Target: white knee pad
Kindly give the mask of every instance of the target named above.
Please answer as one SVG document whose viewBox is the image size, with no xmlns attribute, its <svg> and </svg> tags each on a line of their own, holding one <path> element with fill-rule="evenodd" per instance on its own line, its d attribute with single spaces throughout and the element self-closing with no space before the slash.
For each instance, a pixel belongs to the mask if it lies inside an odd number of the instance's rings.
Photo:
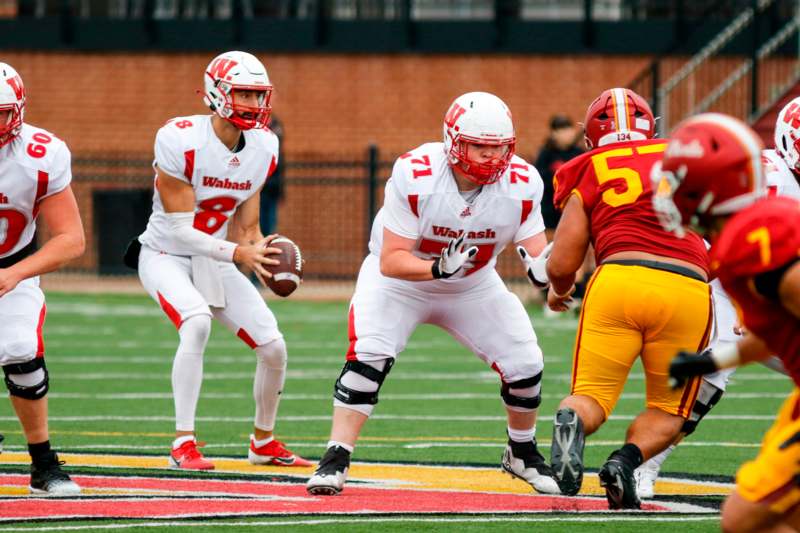
<svg viewBox="0 0 800 533">
<path fill-rule="evenodd" d="M 256 347 L 255 351 L 257 355 L 267 367 L 276 369 L 281 368 L 285 368 L 287 364 L 287 348 L 283 338 L 278 338 L 264 345 Z"/>
<path fill-rule="evenodd" d="M 179 332 L 181 347 L 181 351 L 188 353 L 200 353 L 204 352 L 211 330 L 211 316 L 204 314 L 199 314 L 187 318 L 181 325 Z"/>
<path fill-rule="evenodd" d="M 4 318 L 5 322 L 0 327 L 0 361 L 4 361 L 9 363 L 27 359 L 36 355 L 38 348 L 38 336 L 36 331 L 28 321 L 18 317 L 11 316 Z"/>
</svg>

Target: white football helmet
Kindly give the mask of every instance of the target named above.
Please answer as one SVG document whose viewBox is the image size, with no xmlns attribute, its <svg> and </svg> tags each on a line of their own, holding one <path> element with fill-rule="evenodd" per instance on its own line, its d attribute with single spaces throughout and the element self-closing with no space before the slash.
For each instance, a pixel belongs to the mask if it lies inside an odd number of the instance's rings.
<svg viewBox="0 0 800 533">
<path fill-rule="evenodd" d="M 800 173 L 800 97 L 797 97 L 788 103 L 780 112 L 777 119 L 774 134 L 775 150 L 784 160 L 793 172 Z"/>
<path fill-rule="evenodd" d="M 471 92 L 458 97 L 449 108 L 444 120 L 444 149 L 450 165 L 458 168 L 472 181 L 480 185 L 495 183 L 507 168 L 514 153 L 516 140 L 511 113 L 507 105 L 495 95 L 484 92 Z M 479 144 L 501 146 L 506 148 L 501 156 L 486 162 L 470 160 L 467 154 L 467 144 Z"/>
<path fill-rule="evenodd" d="M 255 128 L 263 128 L 267 125 L 271 111 L 270 101 L 272 92 L 272 87 L 264 65 L 252 54 L 239 51 L 229 51 L 219 55 L 210 62 L 204 74 L 204 102 L 221 117 L 243 130 Z M 259 92 L 257 107 L 236 103 L 236 90 L 250 90 Z"/>
<path fill-rule="evenodd" d="M 0 124 L 0 147 L 7 144 L 20 134 L 24 117 L 25 97 L 24 85 L 20 76 L 10 65 L 0 62 L 0 111 L 10 111 L 7 119 L 4 124 Z"/>
</svg>

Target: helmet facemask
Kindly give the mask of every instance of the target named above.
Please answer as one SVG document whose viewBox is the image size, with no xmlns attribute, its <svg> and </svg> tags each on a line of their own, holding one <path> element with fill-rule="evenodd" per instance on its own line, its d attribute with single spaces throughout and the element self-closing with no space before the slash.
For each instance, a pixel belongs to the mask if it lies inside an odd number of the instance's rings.
<svg viewBox="0 0 800 533">
<path fill-rule="evenodd" d="M 15 138 L 18 136 L 21 130 L 23 120 L 23 116 L 21 108 L 18 104 L 14 103 L 10 104 L 0 104 L 0 112 L 8 111 L 9 113 L 5 124 L 0 124 L 0 148 L 11 142 Z"/>
<path fill-rule="evenodd" d="M 452 165 L 459 169 L 467 179 L 479 185 L 487 185 L 497 182 L 508 167 L 515 151 L 516 138 L 512 137 L 494 142 L 484 139 L 468 137 L 463 135 L 458 135 L 452 143 L 448 158 Z M 469 145 L 479 145 L 500 146 L 504 148 L 500 156 L 486 161 L 478 161 L 469 158 Z"/>
<path fill-rule="evenodd" d="M 258 129 L 266 127 L 271 113 L 270 103 L 272 91 L 272 87 L 234 85 L 224 81 L 219 81 L 216 88 L 224 98 L 224 103 L 219 112 L 221 116 L 241 130 Z M 242 103 L 237 103 L 237 94 L 241 91 L 258 91 L 258 106 L 253 106 Z"/>
</svg>

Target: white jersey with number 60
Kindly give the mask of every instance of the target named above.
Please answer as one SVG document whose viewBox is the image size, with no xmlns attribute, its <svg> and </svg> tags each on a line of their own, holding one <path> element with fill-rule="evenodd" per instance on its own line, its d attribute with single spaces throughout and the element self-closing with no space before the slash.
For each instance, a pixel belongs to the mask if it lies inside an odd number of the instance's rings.
<svg viewBox="0 0 800 533">
<path fill-rule="evenodd" d="M 473 202 L 467 202 L 459 192 L 441 143 L 426 143 L 398 158 L 385 191 L 384 205 L 377 215 L 373 225 L 369 247 L 371 254 L 380 257 L 384 228 L 402 237 L 415 240 L 414 255 L 424 259 L 438 257 L 449 240 L 465 233 L 465 246 L 477 246 L 479 252 L 452 279 L 414 282 L 416 289 L 450 292 L 457 292 L 475 286 L 493 271 L 498 256 L 509 243 L 522 241 L 545 230 L 540 207 L 543 191 L 543 183 L 537 170 L 521 158 L 514 156 L 508 168 L 496 183 L 484 186 Z"/>
<path fill-rule="evenodd" d="M 223 145 L 213 130 L 210 114 L 173 118 L 157 132 L 154 164 L 165 173 L 193 186 L 195 198 L 195 210 L 194 227 L 219 239 L 226 239 L 228 222 L 239 205 L 258 192 L 278 164 L 278 140 L 276 135 L 268 129 L 255 129 L 243 131 L 245 145 L 239 152 L 233 152 Z M 172 238 L 171 231 L 159 193 L 156 179 L 153 200 L 153 210 L 145 232 L 138 238 L 142 243 L 155 250 L 181 256 L 192 255 Z"/>
<path fill-rule="evenodd" d="M 0 148 L 0 258 L 14 254 L 32 241 L 36 228 L 36 218 L 41 200 L 65 189 L 71 183 L 71 155 L 65 143 L 46 130 L 23 123 L 21 134 L 8 144 Z"/>
</svg>

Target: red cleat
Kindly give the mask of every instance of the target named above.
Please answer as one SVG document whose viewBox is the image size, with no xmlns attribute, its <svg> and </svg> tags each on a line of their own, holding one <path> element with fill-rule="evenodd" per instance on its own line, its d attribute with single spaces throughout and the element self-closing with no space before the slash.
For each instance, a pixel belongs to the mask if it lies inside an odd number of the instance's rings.
<svg viewBox="0 0 800 533">
<path fill-rule="evenodd" d="M 260 465 L 290 466 L 299 467 L 313 466 L 313 463 L 298 456 L 286 448 L 284 444 L 276 439 L 263 446 L 256 448 L 254 442 L 254 436 L 250 434 L 250 446 L 248 452 L 248 459 L 251 464 Z"/>
<path fill-rule="evenodd" d="M 194 439 L 183 443 L 178 449 L 172 449 L 169 460 L 171 468 L 198 470 L 212 470 L 215 468 L 213 463 L 205 458 L 197 448 L 205 445 L 205 442 L 197 443 Z"/>
</svg>

